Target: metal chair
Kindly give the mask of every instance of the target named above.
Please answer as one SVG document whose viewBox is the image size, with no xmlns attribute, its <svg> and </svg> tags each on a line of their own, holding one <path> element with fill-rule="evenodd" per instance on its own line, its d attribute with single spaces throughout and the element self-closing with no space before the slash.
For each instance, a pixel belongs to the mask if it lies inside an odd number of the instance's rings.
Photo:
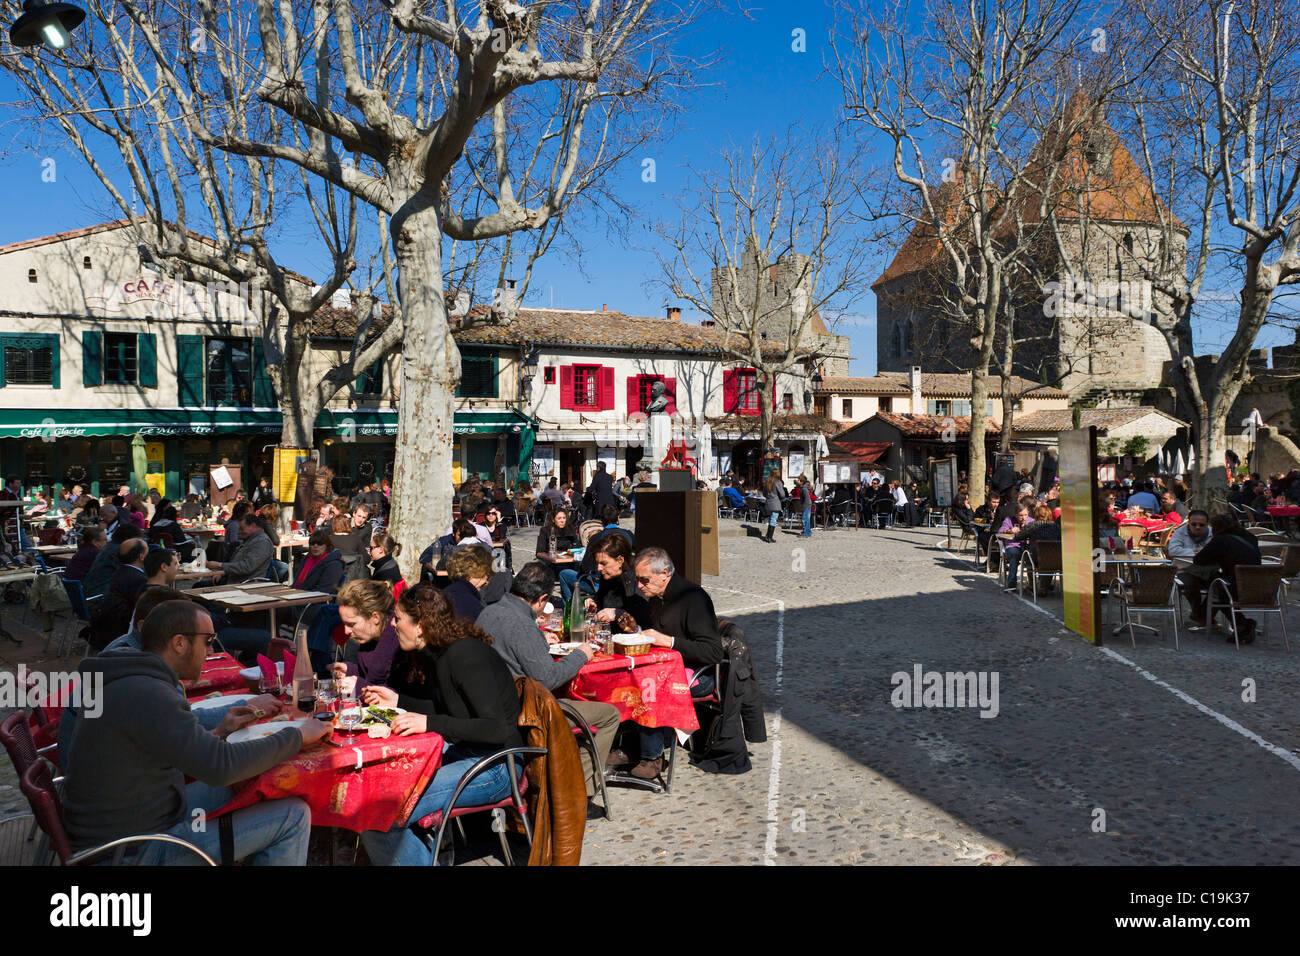
<svg viewBox="0 0 1300 956">
<path fill-rule="evenodd" d="M 974 527 L 955 520 L 951 511 L 945 511 L 947 538 L 947 547 L 952 550 L 952 532 L 953 528 L 959 528 L 961 533 L 958 540 L 957 553 L 961 553 L 964 549 L 963 545 L 968 542 L 976 545 L 976 565 L 978 565 L 978 553 L 977 540 Z"/>
<path fill-rule="evenodd" d="M 1300 573 L 1300 546 L 1291 545 L 1284 549 L 1279 565 L 1282 570 L 1282 577 L 1281 581 L 1284 591 L 1284 597 L 1289 597 L 1289 590 L 1294 582 L 1294 578 Z"/>
<path fill-rule="evenodd" d="M 1049 580 L 1062 574 L 1062 545 L 1060 541 L 1046 540 L 1038 540 L 1032 549 L 1027 543 L 1021 559 L 1021 571 L 1018 575 L 1017 582 L 1018 594 L 1022 594 L 1026 577 L 1031 585 L 1031 595 L 1035 604 L 1037 603 L 1039 578 L 1045 577 Z"/>
<path fill-rule="evenodd" d="M 422 817 L 415 825 L 415 832 L 432 850 L 434 861 L 438 860 L 448 823 L 463 816 L 491 811 L 496 819 L 496 810 L 512 810 L 519 816 L 530 846 L 532 841 L 532 832 L 523 795 L 527 791 L 526 777 L 522 780 L 515 761 L 517 757 L 530 758 L 547 754 L 546 748 L 518 747 L 500 751 L 483 758 L 472 765 L 460 779 L 445 809 Z M 465 788 L 477 777 L 502 761 L 506 763 L 511 785 L 511 796 L 488 805 L 457 807 L 458 802 Z M 497 831 L 507 865 L 514 865 L 503 825 L 494 825 L 493 829 Z M 454 841 L 452 847 L 452 859 L 454 863 Z"/>
<path fill-rule="evenodd" d="M 91 619 L 90 603 L 86 598 L 81 581 L 68 580 L 65 576 L 61 581 L 69 598 L 73 617 L 72 621 L 74 628 L 77 621 L 81 622 L 84 627 L 89 627 Z M 61 649 L 56 656 L 63 657 L 71 653 L 74 639 L 69 628 L 65 633 L 63 641 L 59 645 Z M 89 645 L 87 640 L 87 650 Z"/>
<path fill-rule="evenodd" d="M 930 506 L 926 509 L 925 524 L 926 527 L 936 527 L 947 522 L 949 509 L 945 507 Z"/>
<path fill-rule="evenodd" d="M 1275 613 L 1279 616 L 1286 649 L 1290 650 L 1285 618 L 1286 604 L 1283 595 L 1282 579 L 1283 571 L 1281 565 L 1248 566 L 1240 565 L 1235 568 L 1236 588 L 1237 593 L 1235 597 L 1226 579 L 1217 577 L 1211 582 L 1208 593 L 1207 621 L 1213 621 L 1217 610 L 1226 610 L 1236 647 L 1240 650 L 1240 638 L 1236 615 L 1246 612 L 1257 614 Z M 1216 603 L 1216 595 L 1221 595 L 1223 600 Z"/>
<path fill-rule="evenodd" d="M 1132 614 L 1165 613 L 1173 615 L 1175 647 L 1180 650 L 1178 628 L 1181 618 L 1181 605 L 1176 582 L 1177 569 L 1171 565 L 1148 565 L 1137 567 L 1134 582 L 1126 583 L 1121 579 L 1116 579 L 1112 585 L 1121 610 L 1121 623 L 1127 625 L 1132 645 L 1136 648 L 1135 627 L 1157 630 L 1144 625 L 1134 623 Z"/>
<path fill-rule="evenodd" d="M 588 752 L 592 768 L 594 789 L 599 790 L 606 820 L 612 819 L 604 762 L 597 746 L 594 731 L 568 701 L 558 698 L 557 703 L 573 727 L 576 742 Z"/>
<path fill-rule="evenodd" d="M 209 866 L 217 866 L 216 861 L 198 847 L 170 834 L 148 834 L 123 837 L 95 847 L 74 853 L 63 819 L 61 801 L 48 765 L 42 760 L 29 765 L 19 779 L 19 786 L 31 806 L 36 823 L 44 833 L 60 864 L 67 866 L 81 865 L 109 851 L 114 851 L 114 863 L 120 865 L 127 847 L 148 843 L 166 843 L 183 847 Z"/>
<path fill-rule="evenodd" d="M 882 525 L 882 518 L 886 519 L 885 523 L 891 528 L 894 526 L 895 516 L 895 506 L 893 500 L 881 498 L 875 501 L 872 506 L 872 512 L 873 522 L 879 529 Z"/>
</svg>

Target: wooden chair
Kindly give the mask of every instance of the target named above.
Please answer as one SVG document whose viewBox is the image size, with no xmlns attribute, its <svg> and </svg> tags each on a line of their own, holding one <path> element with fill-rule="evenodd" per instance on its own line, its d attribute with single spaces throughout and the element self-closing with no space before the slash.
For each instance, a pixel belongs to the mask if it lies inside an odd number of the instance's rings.
<svg viewBox="0 0 1300 956">
<path fill-rule="evenodd" d="M 1165 556 L 1169 539 L 1175 529 L 1173 526 L 1151 533 L 1143 540 L 1147 553 L 1154 555 Z"/>
<path fill-rule="evenodd" d="M 1135 523 L 1127 523 L 1121 522 L 1118 527 L 1118 534 L 1125 542 L 1130 551 L 1140 550 L 1140 544 L 1147 532 L 1145 526 Z"/>
</svg>

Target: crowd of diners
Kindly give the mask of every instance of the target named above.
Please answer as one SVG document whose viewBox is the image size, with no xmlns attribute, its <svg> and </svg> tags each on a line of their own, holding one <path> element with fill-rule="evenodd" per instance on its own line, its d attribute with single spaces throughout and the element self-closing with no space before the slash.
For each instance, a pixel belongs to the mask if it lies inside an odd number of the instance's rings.
<svg viewBox="0 0 1300 956">
<path fill-rule="evenodd" d="M 1139 522 L 1147 533 L 1170 531 L 1163 546 L 1164 557 L 1177 561 L 1181 599 L 1187 601 L 1190 630 L 1199 631 L 1217 624 L 1207 620 L 1209 582 L 1222 578 L 1235 598 L 1237 566 L 1257 566 L 1263 563 L 1258 538 L 1242 524 L 1242 520 L 1271 520 L 1267 508 L 1300 503 L 1300 469 L 1265 482 L 1257 473 L 1231 483 L 1227 502 L 1239 510 L 1214 514 L 1187 506 L 1188 487 L 1179 477 L 1139 479 L 1130 474 L 1121 481 L 1097 482 L 1096 500 L 1100 507 L 1097 546 L 1110 552 L 1130 546 L 1117 532 L 1120 525 Z M 1028 476 L 1004 468 L 992 472 L 984 505 L 971 510 L 967 485 L 959 485 L 951 511 L 953 521 L 974 536 L 980 553 L 985 553 L 995 535 L 1001 535 L 1008 593 L 1017 591 L 1017 576 L 1024 554 L 1035 553 L 1037 541 L 1061 541 L 1059 479 L 1050 473 L 1041 491 L 1023 480 Z M 1252 643 L 1257 624 L 1238 612 L 1235 621 L 1237 636 L 1228 635 L 1228 642 Z M 1216 609 L 1216 617 L 1227 612 Z"/>
<path fill-rule="evenodd" d="M 375 506 L 364 500 L 319 508 L 293 584 L 332 593 L 348 644 L 342 658 L 324 670 L 368 705 L 402 708 L 390 729 L 396 736 L 435 731 L 447 742 L 440 767 L 409 816 L 411 822 L 444 807 L 465 770 L 484 755 L 521 743 L 516 677 L 527 676 L 558 695 L 599 649 L 590 642 L 557 659 L 548 650 L 555 639 L 541 626 L 552 602 L 571 596 L 613 631 L 639 630 L 654 646 L 679 650 L 692 678 L 691 696 L 706 697 L 714 688 L 709 668 L 725 657 L 718 623 L 709 594 L 679 575 L 669 555 L 660 548 L 636 549 L 632 532 L 620 526 L 622 499 L 615 493 L 600 509 L 602 528 L 589 538 L 583 560 L 571 568 L 556 559 L 563 550 L 577 546 L 577 517 L 559 503 L 547 508 L 534 555 L 515 570 L 500 493 L 477 479 L 456 491 L 457 520 L 420 555 L 420 580 L 404 580 L 396 562 L 403 546 L 373 522 Z M 175 548 L 149 548 L 148 527 L 113 519 L 112 505 L 103 505 L 70 563 L 85 585 L 104 595 L 103 638 L 81 665 L 83 676 L 102 675 L 105 691 L 102 715 L 91 721 L 72 714 L 60 728 L 60 759 L 66 778 L 66 820 L 78 849 L 134 833 L 169 832 L 216 853 L 217 827 L 198 835 L 189 827 L 196 811 L 211 812 L 230 800 L 234 783 L 257 775 L 323 739 L 331 728 L 313 719 L 256 740 L 228 743 L 230 733 L 282 708 L 280 701 L 265 695 L 242 704 L 191 711 L 178 681 L 196 678 L 217 642 L 247 662 L 268 649 L 269 629 L 249 620 L 232 620 L 174 587 L 178 558 Z M 301 799 L 264 801 L 234 813 L 235 857 L 255 864 L 300 864 L 306 861 L 311 811 Z M 577 718 L 592 728 L 603 765 L 649 781 L 662 774 L 671 732 L 622 722 L 617 707 L 595 701 L 570 701 Z M 231 502 L 222 557 L 208 563 L 226 582 L 244 581 L 274 560 L 274 528 L 250 499 Z M 372 864 L 431 865 L 430 850 L 410 829 L 363 833 L 362 843 Z M 464 799 L 476 805 L 505 798 L 511 786 L 504 766 L 477 779 Z M 131 854 L 140 863 L 186 862 L 183 851 L 156 846 Z M 592 768 L 582 752 L 588 798 L 595 795 Z M 155 513 L 171 515 L 164 499 Z"/>
</svg>

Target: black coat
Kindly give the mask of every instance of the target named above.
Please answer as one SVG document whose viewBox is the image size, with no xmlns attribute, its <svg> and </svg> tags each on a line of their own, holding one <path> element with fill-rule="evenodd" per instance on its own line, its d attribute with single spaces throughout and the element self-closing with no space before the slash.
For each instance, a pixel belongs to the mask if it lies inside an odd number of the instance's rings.
<svg viewBox="0 0 1300 956">
<path fill-rule="evenodd" d="M 322 560 L 312 567 L 299 586 L 304 590 L 310 590 L 333 594 L 337 592 L 344 575 L 344 566 L 340 552 L 336 549 L 328 552 Z"/>
<path fill-rule="evenodd" d="M 595 514 L 599 515 L 600 509 L 607 505 L 618 505 L 618 499 L 613 489 L 613 480 L 611 475 L 604 471 L 596 471 L 587 491 L 592 497 Z"/>
<path fill-rule="evenodd" d="M 761 743 L 767 740 L 761 694 L 751 652 L 743 631 L 732 622 L 724 621 L 720 623 L 727 659 L 723 687 L 719 688 L 722 704 L 721 714 L 710 724 L 700 723 L 705 737 L 701 744 L 706 750 L 696 764 L 705 772 L 732 774 L 746 773 L 752 768 L 746 743 Z"/>
<path fill-rule="evenodd" d="M 612 608 L 618 611 L 627 610 L 642 628 L 650 626 L 650 604 L 637 587 L 634 574 L 629 566 L 622 576 L 608 580 L 601 578 L 594 600 L 600 609 Z"/>
<path fill-rule="evenodd" d="M 382 558 L 371 564 L 370 579 L 375 580 L 382 580 L 394 585 L 403 579 L 396 560 L 392 555 L 386 555 Z"/>
<path fill-rule="evenodd" d="M 650 620 L 652 628 L 674 638 L 673 649 L 680 651 L 685 662 L 695 667 L 718 663 L 725 658 L 715 612 L 710 596 L 703 589 L 674 572 L 662 598 L 650 598 Z"/>
</svg>

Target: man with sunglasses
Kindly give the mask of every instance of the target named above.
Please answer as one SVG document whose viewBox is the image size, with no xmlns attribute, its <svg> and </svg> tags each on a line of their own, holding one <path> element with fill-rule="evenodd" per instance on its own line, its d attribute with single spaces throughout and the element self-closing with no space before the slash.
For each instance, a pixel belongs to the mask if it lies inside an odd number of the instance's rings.
<svg viewBox="0 0 1300 956">
<path fill-rule="evenodd" d="M 686 665 L 696 671 L 690 689 L 692 697 L 707 697 L 714 689 L 714 679 L 710 667 L 721 662 L 725 656 L 715 611 L 711 599 L 706 591 L 675 572 L 675 564 L 662 548 L 650 547 L 636 554 L 634 569 L 637 584 L 650 603 L 651 627 L 641 631 L 655 646 L 672 648 L 680 652 Z M 642 728 L 640 732 L 640 762 L 629 772 L 638 778 L 652 780 L 664 769 L 662 755 L 675 731 L 671 728 Z"/>
<path fill-rule="evenodd" d="M 260 774 L 327 736 L 331 728 L 313 718 L 258 739 L 231 744 L 225 738 L 231 731 L 258 718 L 253 708 L 232 708 L 216 730 L 206 730 L 177 690 L 177 680 L 198 678 L 215 635 L 210 617 L 194 602 L 179 600 L 160 603 L 141 624 L 141 651 L 124 650 L 83 660 L 79 668 L 82 682 L 99 689 L 94 712 L 85 706 L 61 761 L 66 777 L 64 804 L 68 833 L 76 851 L 131 835 L 168 833 L 221 857 L 221 824 L 206 819 L 232 798 L 231 784 Z M 311 812 L 301 799 L 265 801 L 231 814 L 234 858 L 261 865 L 305 865 Z M 129 853 L 135 863 L 150 865 L 194 862 L 197 857 L 174 845 L 155 843 Z"/>
</svg>

